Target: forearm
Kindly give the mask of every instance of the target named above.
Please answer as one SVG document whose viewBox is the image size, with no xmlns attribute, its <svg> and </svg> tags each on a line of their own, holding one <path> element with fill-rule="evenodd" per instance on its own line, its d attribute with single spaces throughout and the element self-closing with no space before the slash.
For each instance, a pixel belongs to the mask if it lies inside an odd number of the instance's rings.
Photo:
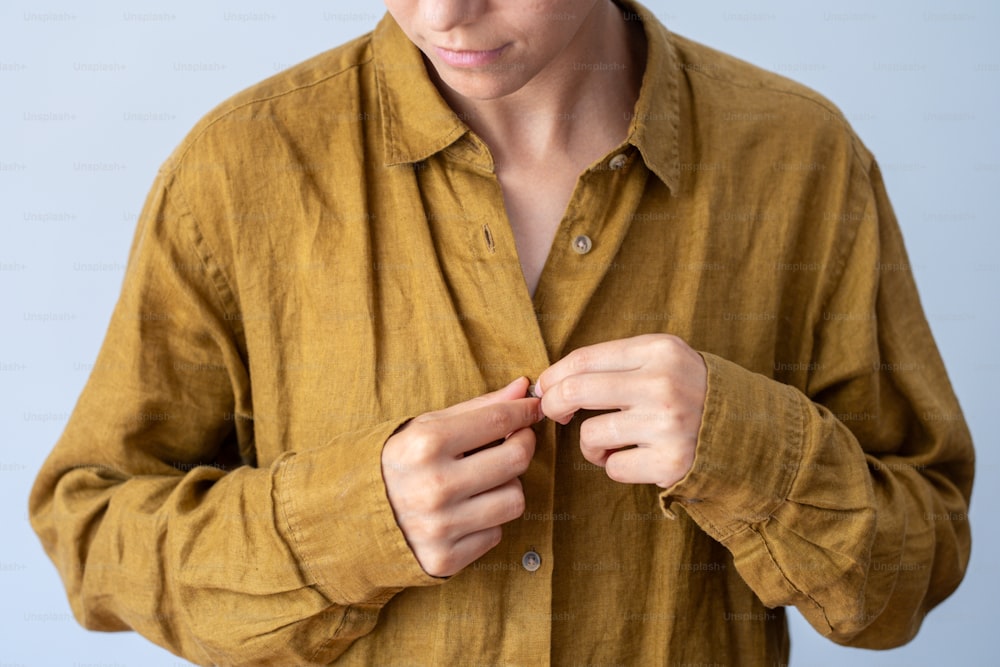
<svg viewBox="0 0 1000 667">
<path fill-rule="evenodd" d="M 210 466 L 199 466 L 182 475 L 132 475 L 119 464 L 85 462 L 80 453 L 89 448 L 73 443 L 70 428 L 39 476 L 31 502 L 33 524 L 63 577 L 75 615 L 85 627 L 101 630 L 134 629 L 157 643 L 196 662 L 207 664 L 328 664 L 357 638 L 374 629 L 380 607 L 400 588 L 437 582 L 423 573 L 396 528 L 378 476 L 382 431 L 391 432 L 395 424 L 384 424 L 364 434 L 351 434 L 351 448 L 341 436 L 321 448 L 282 457 L 268 470 L 244 466 L 229 472 Z M 350 448 L 356 461 L 336 479 L 327 475 Z M 361 454 L 369 449 L 377 455 L 373 465 Z"/>
</svg>

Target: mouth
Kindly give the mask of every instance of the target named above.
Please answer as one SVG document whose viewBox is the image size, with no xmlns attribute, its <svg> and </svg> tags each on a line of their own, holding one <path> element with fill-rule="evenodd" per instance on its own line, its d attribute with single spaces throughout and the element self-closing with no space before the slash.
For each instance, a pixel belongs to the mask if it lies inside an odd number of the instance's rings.
<svg viewBox="0 0 1000 667">
<path fill-rule="evenodd" d="M 496 49 L 490 50 L 461 50 L 449 49 L 437 46 L 433 48 L 441 60 L 450 66 L 460 68 L 474 68 L 489 65 L 498 60 L 508 45 L 504 45 Z"/>
</svg>

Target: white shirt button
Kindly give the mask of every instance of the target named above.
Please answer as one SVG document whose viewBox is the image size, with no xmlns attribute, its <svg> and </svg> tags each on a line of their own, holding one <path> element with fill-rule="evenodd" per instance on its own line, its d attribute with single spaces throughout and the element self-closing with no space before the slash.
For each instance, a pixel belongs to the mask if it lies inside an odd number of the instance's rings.
<svg viewBox="0 0 1000 667">
<path fill-rule="evenodd" d="M 575 252 L 582 255 L 589 253 L 592 247 L 592 241 L 588 235 L 579 235 L 572 241 L 572 246 Z"/>
<path fill-rule="evenodd" d="M 541 558 L 539 554 L 532 550 L 528 550 L 522 557 L 522 565 L 527 572 L 535 572 L 540 568 L 541 562 Z"/>
<path fill-rule="evenodd" d="M 625 166 L 627 162 L 627 156 L 624 154 L 617 154 L 609 160 L 608 166 L 612 170 L 618 170 Z"/>
</svg>

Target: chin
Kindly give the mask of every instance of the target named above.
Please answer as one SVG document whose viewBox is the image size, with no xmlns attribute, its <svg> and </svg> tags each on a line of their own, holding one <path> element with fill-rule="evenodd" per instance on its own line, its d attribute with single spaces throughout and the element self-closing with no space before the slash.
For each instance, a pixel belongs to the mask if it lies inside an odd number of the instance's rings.
<svg viewBox="0 0 1000 667">
<path fill-rule="evenodd" d="M 518 91 L 527 83 L 528 77 L 524 76 L 523 72 L 501 73 L 485 71 L 478 71 L 458 74 L 451 73 L 447 76 L 440 77 L 444 84 L 455 93 L 468 99 L 477 100 L 490 100 L 502 98 Z"/>
</svg>

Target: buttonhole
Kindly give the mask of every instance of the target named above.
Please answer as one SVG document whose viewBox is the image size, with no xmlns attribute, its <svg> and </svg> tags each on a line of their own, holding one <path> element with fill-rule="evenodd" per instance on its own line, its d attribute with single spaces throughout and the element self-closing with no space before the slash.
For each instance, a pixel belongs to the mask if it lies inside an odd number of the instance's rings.
<svg viewBox="0 0 1000 667">
<path fill-rule="evenodd" d="M 484 236 L 487 247 L 490 253 L 495 253 L 495 245 L 492 233 L 488 225 L 483 224 L 483 230 Z"/>
</svg>

